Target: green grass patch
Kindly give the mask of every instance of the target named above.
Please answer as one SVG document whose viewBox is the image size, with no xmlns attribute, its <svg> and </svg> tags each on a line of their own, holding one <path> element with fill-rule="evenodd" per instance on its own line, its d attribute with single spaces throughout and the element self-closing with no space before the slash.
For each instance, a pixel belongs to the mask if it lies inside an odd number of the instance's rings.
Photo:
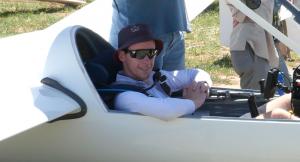
<svg viewBox="0 0 300 162">
<path fill-rule="evenodd" d="M 197 17 L 196 19 L 192 21 L 192 32 L 186 35 L 186 63 L 187 67 L 194 67 L 203 69 L 211 74 L 214 83 L 219 84 L 232 84 L 229 78 L 237 76 L 233 70 L 230 59 L 230 54 L 228 49 L 221 46 L 219 38 L 220 37 L 219 26 L 219 11 L 218 2 L 214 2 L 214 4 L 212 5 Z"/>
<path fill-rule="evenodd" d="M 287 65 L 290 67 L 291 67 L 295 68 L 300 65 L 299 62 L 300 64 L 300 59 L 299 54 L 298 56 L 295 52 L 291 51 L 291 60 L 290 61 L 286 61 Z"/>
<path fill-rule="evenodd" d="M 27 32 L 44 29 L 45 28 L 61 19 L 67 15 L 79 8 L 77 8 L 56 3 L 51 3 L 34 1 L 22 2 L 4 1 L 0 1 L 0 37 L 4 37 L 21 33 Z"/>
</svg>

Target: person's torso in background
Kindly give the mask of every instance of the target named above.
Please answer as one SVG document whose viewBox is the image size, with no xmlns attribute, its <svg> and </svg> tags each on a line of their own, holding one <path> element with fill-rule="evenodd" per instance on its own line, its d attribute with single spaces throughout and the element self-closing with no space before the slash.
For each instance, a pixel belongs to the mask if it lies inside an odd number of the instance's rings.
<svg viewBox="0 0 300 162">
<path fill-rule="evenodd" d="M 148 25 L 152 31 L 155 37 L 157 37 L 163 34 L 170 33 L 177 31 L 190 31 L 190 29 L 185 6 L 184 0 L 126 0 L 114 0 L 116 4 L 113 4 L 114 8 L 119 10 L 120 18 L 125 20 L 120 20 L 124 26 L 131 24 L 143 23 Z"/>
</svg>

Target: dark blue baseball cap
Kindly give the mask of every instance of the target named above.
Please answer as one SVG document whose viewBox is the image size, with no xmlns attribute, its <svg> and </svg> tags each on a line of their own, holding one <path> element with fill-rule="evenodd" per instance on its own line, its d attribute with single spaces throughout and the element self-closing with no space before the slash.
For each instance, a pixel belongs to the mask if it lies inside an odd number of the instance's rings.
<svg viewBox="0 0 300 162">
<path fill-rule="evenodd" d="M 155 41 L 155 48 L 160 52 L 163 48 L 163 43 L 161 40 L 154 38 L 146 24 L 136 24 L 134 25 L 130 25 L 124 28 L 119 32 L 118 37 L 118 50 L 122 50 L 126 49 L 130 46 L 136 43 L 148 41 L 152 40 Z"/>
</svg>

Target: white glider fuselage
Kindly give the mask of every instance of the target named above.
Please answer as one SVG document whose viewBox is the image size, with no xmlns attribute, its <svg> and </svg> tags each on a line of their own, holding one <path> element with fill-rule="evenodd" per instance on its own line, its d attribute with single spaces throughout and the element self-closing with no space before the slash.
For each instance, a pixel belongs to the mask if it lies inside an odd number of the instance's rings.
<svg viewBox="0 0 300 162">
<path fill-rule="evenodd" d="M 162 121 L 151 117 L 135 114 L 111 110 L 108 109 L 99 96 L 82 63 L 75 38 L 76 32 L 81 26 L 65 26 L 66 20 L 56 24 L 49 28 L 44 30 L 2 39 L 0 41 L 1 56 L 1 73 L 5 75 L 1 84 L 1 96 L 5 96 L 1 107 L 0 126 L 1 131 L 0 140 L 0 161 L 54 161 L 58 162 L 75 161 L 210 161 L 237 161 L 270 161 L 274 162 L 285 161 L 299 161 L 298 150 L 300 128 L 300 122 L 284 120 L 267 120 L 243 119 L 232 117 L 223 117 L 207 116 L 197 117 L 189 116 L 170 121 Z M 87 114 L 81 118 L 69 120 L 63 120 L 50 123 L 45 123 L 70 112 L 79 110 L 78 104 L 60 92 L 39 83 L 45 76 L 55 79 L 64 86 L 71 90 L 83 99 L 87 106 Z M 103 24 L 104 30 L 98 30 L 102 27 L 89 22 L 83 25 L 91 29 L 106 39 L 109 24 Z M 107 2 L 97 1 L 86 7 L 97 8 Z M 85 16 L 78 15 L 78 19 Z"/>
</svg>

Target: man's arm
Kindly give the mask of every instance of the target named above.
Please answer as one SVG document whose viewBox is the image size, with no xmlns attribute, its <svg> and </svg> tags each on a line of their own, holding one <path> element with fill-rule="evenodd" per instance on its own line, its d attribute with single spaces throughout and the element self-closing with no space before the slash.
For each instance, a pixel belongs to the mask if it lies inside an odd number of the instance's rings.
<svg viewBox="0 0 300 162">
<path fill-rule="evenodd" d="M 206 82 L 210 88 L 212 85 L 212 81 L 209 74 L 203 70 L 199 69 L 185 69 L 187 70 L 169 71 L 162 71 L 162 74 L 167 76 L 167 83 L 170 87 L 172 91 L 172 92 L 180 90 L 187 87 L 193 83 L 194 82 Z"/>
<path fill-rule="evenodd" d="M 193 82 L 191 85 L 183 89 L 183 98 L 192 100 L 197 108 L 199 108 L 203 105 L 205 101 L 208 96 L 208 87 L 206 82 Z"/>
<path fill-rule="evenodd" d="M 261 4 L 257 9 L 253 10 L 255 12 L 263 18 L 268 21 L 270 20 L 273 15 L 273 12 L 274 0 L 261 0 Z M 250 19 L 236 8 L 231 4 L 227 2 L 226 2 L 232 14 L 233 20 L 233 26 L 235 27 L 238 23 L 249 22 L 254 22 Z"/>
<path fill-rule="evenodd" d="M 233 18 L 234 24 L 234 26 L 241 22 L 245 22 L 244 21 L 247 16 L 245 15 L 237 9 L 231 4 L 226 1 L 226 3 L 228 6 L 231 12 Z"/>
<path fill-rule="evenodd" d="M 115 100 L 115 107 L 117 110 L 121 110 L 131 112 L 139 113 L 145 115 L 154 117 L 163 120 L 169 120 L 174 119 L 181 116 L 193 113 L 195 111 L 196 107 L 196 106 L 193 101 L 189 99 L 167 98 L 163 98 L 149 97 L 143 94 L 138 92 L 128 91 L 129 92 L 124 92 L 118 95 Z"/>
</svg>

